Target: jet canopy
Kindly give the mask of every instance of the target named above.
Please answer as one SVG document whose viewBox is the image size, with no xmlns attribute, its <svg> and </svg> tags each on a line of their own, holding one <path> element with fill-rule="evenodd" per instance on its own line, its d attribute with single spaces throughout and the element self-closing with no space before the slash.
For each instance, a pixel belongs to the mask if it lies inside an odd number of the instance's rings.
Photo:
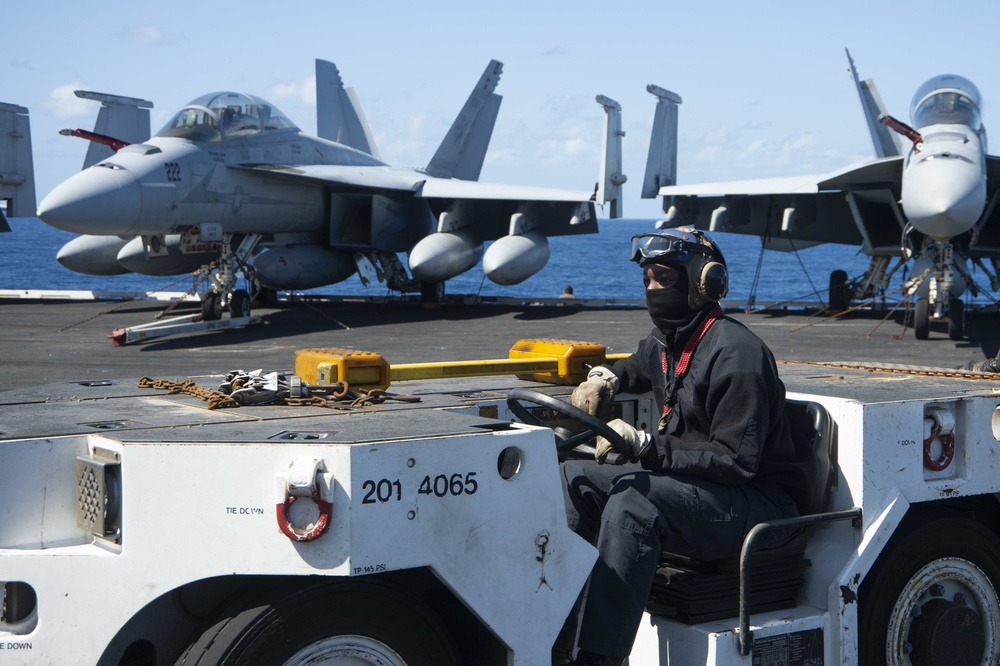
<svg viewBox="0 0 1000 666">
<path fill-rule="evenodd" d="M 936 124 L 960 124 L 969 126 L 974 131 L 979 131 L 981 120 L 980 113 L 981 97 L 977 88 L 969 79 L 956 75 L 947 74 L 933 77 L 918 88 L 911 102 L 911 122 L 916 129 Z"/>
<path fill-rule="evenodd" d="M 244 137 L 284 130 L 298 130 L 297 126 L 279 110 L 268 102 L 256 96 L 232 92 L 214 92 L 197 98 L 184 107 L 157 133 L 157 137 L 173 137 L 202 142 L 217 142 L 234 137 Z"/>
</svg>

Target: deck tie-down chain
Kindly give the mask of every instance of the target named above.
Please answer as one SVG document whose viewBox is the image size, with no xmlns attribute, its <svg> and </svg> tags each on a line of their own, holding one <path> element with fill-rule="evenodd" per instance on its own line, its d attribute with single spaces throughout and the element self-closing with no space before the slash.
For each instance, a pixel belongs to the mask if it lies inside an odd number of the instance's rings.
<svg viewBox="0 0 1000 666">
<path fill-rule="evenodd" d="M 851 362 L 821 362 L 799 361 L 778 361 L 782 363 L 793 365 L 807 365 L 831 368 L 863 370 L 874 372 L 896 373 L 926 376 L 956 378 L 975 380 L 1000 381 L 1000 373 L 985 370 L 959 368 L 953 369 L 895 364 Z"/>
<path fill-rule="evenodd" d="M 388 400 L 407 402 L 419 402 L 419 397 L 400 394 L 391 394 L 382 389 L 364 389 L 352 390 L 345 381 L 326 386 L 313 386 L 301 381 L 300 376 L 275 372 L 266 372 L 260 369 L 252 371 L 231 370 L 217 390 L 199 386 L 192 380 L 176 380 L 143 378 L 139 379 L 139 387 L 166 390 L 172 394 L 187 394 L 207 402 L 209 409 L 230 408 L 245 406 L 279 405 L 342 408 L 363 407 L 372 404 L 380 404 Z"/>
</svg>

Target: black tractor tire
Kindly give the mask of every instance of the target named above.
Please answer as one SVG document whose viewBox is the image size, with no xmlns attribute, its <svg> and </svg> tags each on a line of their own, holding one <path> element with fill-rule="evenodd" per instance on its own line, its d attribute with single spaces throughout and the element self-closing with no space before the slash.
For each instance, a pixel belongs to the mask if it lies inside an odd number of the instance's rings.
<svg viewBox="0 0 1000 666">
<path fill-rule="evenodd" d="M 1000 538 L 983 524 L 958 514 L 943 513 L 909 521 L 890 542 L 862 583 L 859 595 L 859 663 L 872 666 L 912 664 L 944 664 L 958 666 L 998 663 L 1000 656 L 1000 637 L 989 630 L 1000 623 Z"/>
<path fill-rule="evenodd" d="M 174 666 L 304 666 L 309 663 L 342 663 L 393 666 L 458 666 L 461 662 L 454 638 L 437 614 L 417 597 L 397 586 L 375 580 L 341 579 L 296 587 L 290 590 L 280 585 L 243 596 L 203 624 Z"/>
</svg>

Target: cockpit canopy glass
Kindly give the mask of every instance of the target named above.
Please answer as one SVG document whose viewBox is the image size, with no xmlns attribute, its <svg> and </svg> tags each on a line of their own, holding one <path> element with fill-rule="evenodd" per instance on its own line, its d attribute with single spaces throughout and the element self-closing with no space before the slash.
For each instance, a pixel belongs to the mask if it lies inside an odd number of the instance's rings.
<svg viewBox="0 0 1000 666">
<path fill-rule="evenodd" d="M 156 134 L 160 137 L 173 137 L 202 142 L 219 142 L 232 137 L 244 137 L 284 130 L 298 130 L 297 126 L 275 107 L 259 97 L 235 92 L 214 92 L 195 99 L 183 108 Z"/>
<path fill-rule="evenodd" d="M 981 97 L 979 91 L 972 82 L 961 76 L 947 74 L 937 76 L 924 83 L 916 92 L 911 102 L 911 122 L 916 129 L 936 124 L 960 124 L 967 125 L 975 131 L 979 131 L 981 120 L 980 113 Z"/>
</svg>

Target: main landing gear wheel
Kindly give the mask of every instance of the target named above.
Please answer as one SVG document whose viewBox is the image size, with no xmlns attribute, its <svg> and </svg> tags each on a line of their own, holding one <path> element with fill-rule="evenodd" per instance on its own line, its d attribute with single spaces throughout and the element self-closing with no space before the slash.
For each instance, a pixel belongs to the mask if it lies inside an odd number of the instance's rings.
<svg viewBox="0 0 1000 666">
<path fill-rule="evenodd" d="M 201 310 L 203 321 L 214 321 L 220 319 L 223 311 L 221 298 L 219 294 L 215 292 L 207 292 L 202 296 L 201 303 Z"/>
<path fill-rule="evenodd" d="M 970 519 L 941 515 L 926 520 L 890 545 L 862 584 L 860 596 L 859 641 L 859 663 L 892 666 L 976 666 L 1000 663 L 1000 595 L 1000 539 L 982 524 Z"/>
<path fill-rule="evenodd" d="M 428 305 L 433 304 L 438 305 L 444 303 L 445 293 L 445 282 L 425 282 L 421 283 L 421 302 Z"/>
<path fill-rule="evenodd" d="M 850 291 L 848 283 L 848 275 L 846 271 L 842 270 L 835 270 L 831 272 L 829 290 L 829 306 L 831 311 L 838 312 L 842 312 L 848 310 L 850 306 Z"/>
<path fill-rule="evenodd" d="M 251 310 L 251 300 L 247 291 L 241 289 L 233 292 L 229 300 L 230 317 L 234 318 L 249 317 Z"/>
<path fill-rule="evenodd" d="M 949 339 L 955 341 L 962 340 L 965 334 L 965 313 L 964 302 L 960 299 L 954 299 L 950 302 L 948 325 L 948 331 Z"/>
<path fill-rule="evenodd" d="M 924 340 L 928 339 L 929 333 L 929 300 L 926 298 L 921 298 L 916 301 L 914 311 L 914 330 L 915 338 L 919 340 Z"/>
<path fill-rule="evenodd" d="M 585 431 L 574 434 L 562 428 L 553 429 L 557 439 L 556 446 L 561 458 L 593 459 L 594 451 L 593 446 L 583 446 L 583 443 L 599 435 L 609 440 L 616 449 L 629 449 L 628 445 L 620 435 L 606 423 L 582 409 L 544 393 L 526 388 L 515 388 L 510 391 L 507 397 L 508 408 L 523 422 L 530 425 L 547 426 L 544 420 L 529 411 L 521 402 L 542 406 L 563 415 L 585 427 Z"/>
<path fill-rule="evenodd" d="M 341 580 L 309 585 L 290 592 L 280 584 L 268 590 L 243 598 L 207 622 L 175 664 L 189 666 L 416 666 L 459 666 L 461 660 L 453 638 L 440 618 L 418 598 L 402 589 L 379 581 Z"/>
</svg>

